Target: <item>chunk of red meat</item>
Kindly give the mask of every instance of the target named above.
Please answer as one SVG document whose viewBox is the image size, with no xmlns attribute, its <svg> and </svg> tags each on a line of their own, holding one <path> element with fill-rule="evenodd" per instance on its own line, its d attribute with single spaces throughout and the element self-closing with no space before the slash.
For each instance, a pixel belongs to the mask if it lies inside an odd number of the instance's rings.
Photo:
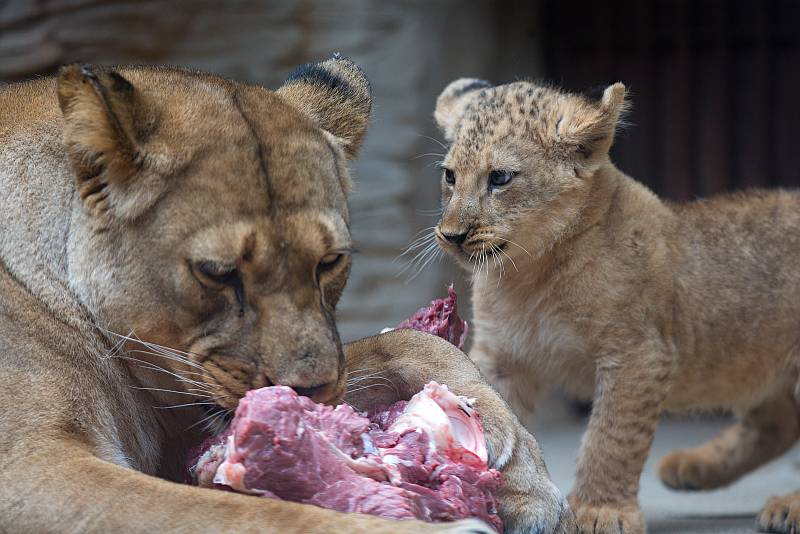
<svg viewBox="0 0 800 534">
<path fill-rule="evenodd" d="M 451 284 L 448 288 L 448 296 L 443 299 L 437 299 L 431 302 L 429 306 L 421 308 L 408 319 L 398 325 L 396 329 L 414 329 L 430 333 L 449 341 L 460 349 L 462 349 L 468 333 L 468 324 L 459 317 L 457 309 L 457 296 Z"/>
<path fill-rule="evenodd" d="M 392 519 L 420 519 L 428 521 L 449 521 L 469 517 L 477 517 L 503 530 L 497 511 L 496 491 L 501 481 L 499 472 L 487 468 L 485 444 L 480 423 L 468 400 L 450 393 L 445 387 L 432 382 L 408 402 L 403 401 L 364 417 L 346 405 L 332 407 L 318 404 L 286 387 L 275 386 L 249 392 L 241 401 L 228 431 L 217 443 L 211 442 L 194 467 L 195 481 L 202 486 L 217 487 L 274 498 L 313 504 L 345 512 L 369 513 Z"/>
</svg>

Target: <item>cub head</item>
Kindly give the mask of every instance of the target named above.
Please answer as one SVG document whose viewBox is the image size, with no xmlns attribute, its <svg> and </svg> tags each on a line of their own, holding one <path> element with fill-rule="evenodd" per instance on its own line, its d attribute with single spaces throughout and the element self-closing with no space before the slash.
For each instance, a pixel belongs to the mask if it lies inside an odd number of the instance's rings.
<svg viewBox="0 0 800 534">
<path fill-rule="evenodd" d="M 343 354 L 333 315 L 349 274 L 352 248 L 347 201 L 350 185 L 346 162 L 355 156 L 366 131 L 371 104 L 370 85 L 357 65 L 337 58 L 297 69 L 276 92 L 186 70 L 153 68 L 112 69 L 74 66 L 63 69 L 56 85 L 63 117 L 63 137 L 75 185 L 68 253 L 69 279 L 73 290 L 103 328 L 141 341 L 129 354 L 142 365 L 177 373 L 204 391 L 212 391 L 217 405 L 230 409 L 248 389 L 273 384 L 289 385 L 323 403 L 339 400 L 346 384 Z"/>
<path fill-rule="evenodd" d="M 595 173 L 607 162 L 615 131 L 626 107 L 624 86 L 618 82 L 606 88 L 599 100 L 525 82 L 518 82 L 496 87 L 477 79 L 460 79 L 450 84 L 437 99 L 435 118 L 450 146 L 441 167 L 442 216 L 434 231 L 439 245 L 466 265 L 485 264 L 489 269 L 505 256 L 514 261 L 519 257 L 542 255 L 568 233 L 588 202 Z M 485 260 L 495 257 L 495 262 Z"/>
</svg>

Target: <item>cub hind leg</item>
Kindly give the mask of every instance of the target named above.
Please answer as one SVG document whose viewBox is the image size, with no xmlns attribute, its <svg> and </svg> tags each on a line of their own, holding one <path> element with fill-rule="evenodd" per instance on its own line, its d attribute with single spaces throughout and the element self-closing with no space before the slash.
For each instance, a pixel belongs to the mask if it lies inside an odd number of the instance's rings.
<svg viewBox="0 0 800 534">
<path fill-rule="evenodd" d="M 800 437 L 800 411 L 794 396 L 790 391 L 781 391 L 750 411 L 737 423 L 719 434 L 701 446 L 674 451 L 662 458 L 657 468 L 659 476 L 664 484 L 673 489 L 690 490 L 708 490 L 725 486 L 787 451 Z"/>
</svg>

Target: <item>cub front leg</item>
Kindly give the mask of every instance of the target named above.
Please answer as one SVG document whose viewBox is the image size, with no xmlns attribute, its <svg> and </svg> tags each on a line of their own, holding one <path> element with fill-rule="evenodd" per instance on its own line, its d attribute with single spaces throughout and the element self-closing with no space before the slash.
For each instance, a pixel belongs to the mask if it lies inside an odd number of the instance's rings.
<svg viewBox="0 0 800 534">
<path fill-rule="evenodd" d="M 455 393 L 474 398 L 486 435 L 490 466 L 501 471 L 504 476 L 504 484 L 499 488 L 500 514 L 507 534 L 542 534 L 575 532 L 574 518 L 565 499 L 549 478 L 538 444 L 533 436 L 525 430 L 499 395 L 489 386 L 471 360 L 449 342 L 431 335 L 411 330 L 397 330 L 385 334 L 364 339 L 347 345 L 345 351 L 348 367 L 352 375 L 368 373 L 371 377 L 357 382 L 346 396 L 346 401 L 360 409 L 407 399 L 422 389 L 427 382 L 433 380 L 446 385 Z"/>
<path fill-rule="evenodd" d="M 498 350 L 491 345 L 477 340 L 469 355 L 470 359 L 475 363 L 482 374 L 509 404 L 516 415 L 523 424 L 527 426 L 534 414 L 536 404 L 541 394 L 541 389 L 536 372 L 509 354 Z"/>
<path fill-rule="evenodd" d="M 568 498 L 575 513 L 579 532 L 595 534 L 636 534 L 645 532 L 645 522 L 638 505 L 639 478 L 650 448 L 667 389 L 670 373 L 661 352 L 650 349 L 627 353 L 624 357 L 601 359 L 598 365 L 595 401 L 588 428 L 585 434 L 578 464 L 576 486 Z"/>
</svg>

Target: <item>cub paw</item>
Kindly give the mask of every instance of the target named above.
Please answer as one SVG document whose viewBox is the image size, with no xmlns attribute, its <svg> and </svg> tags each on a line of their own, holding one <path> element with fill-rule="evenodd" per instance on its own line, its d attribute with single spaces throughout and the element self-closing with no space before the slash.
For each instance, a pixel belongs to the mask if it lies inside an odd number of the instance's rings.
<svg viewBox="0 0 800 534">
<path fill-rule="evenodd" d="M 577 533 L 582 534 L 644 534 L 646 530 L 644 518 L 638 506 L 634 504 L 624 504 L 616 505 L 612 504 L 598 505 L 582 504 L 578 502 L 571 495 L 570 503 L 575 514 L 577 526 Z"/>
<path fill-rule="evenodd" d="M 800 533 L 800 491 L 787 496 L 771 498 L 757 516 L 757 525 L 760 531 L 765 532 L 788 534 L 795 534 Z"/>
<path fill-rule="evenodd" d="M 661 459 L 657 467 L 658 476 L 667 487 L 678 490 L 705 490 L 717 488 L 726 485 L 731 482 L 728 478 L 719 461 L 715 461 L 707 455 L 691 449 L 672 451 Z"/>
</svg>

